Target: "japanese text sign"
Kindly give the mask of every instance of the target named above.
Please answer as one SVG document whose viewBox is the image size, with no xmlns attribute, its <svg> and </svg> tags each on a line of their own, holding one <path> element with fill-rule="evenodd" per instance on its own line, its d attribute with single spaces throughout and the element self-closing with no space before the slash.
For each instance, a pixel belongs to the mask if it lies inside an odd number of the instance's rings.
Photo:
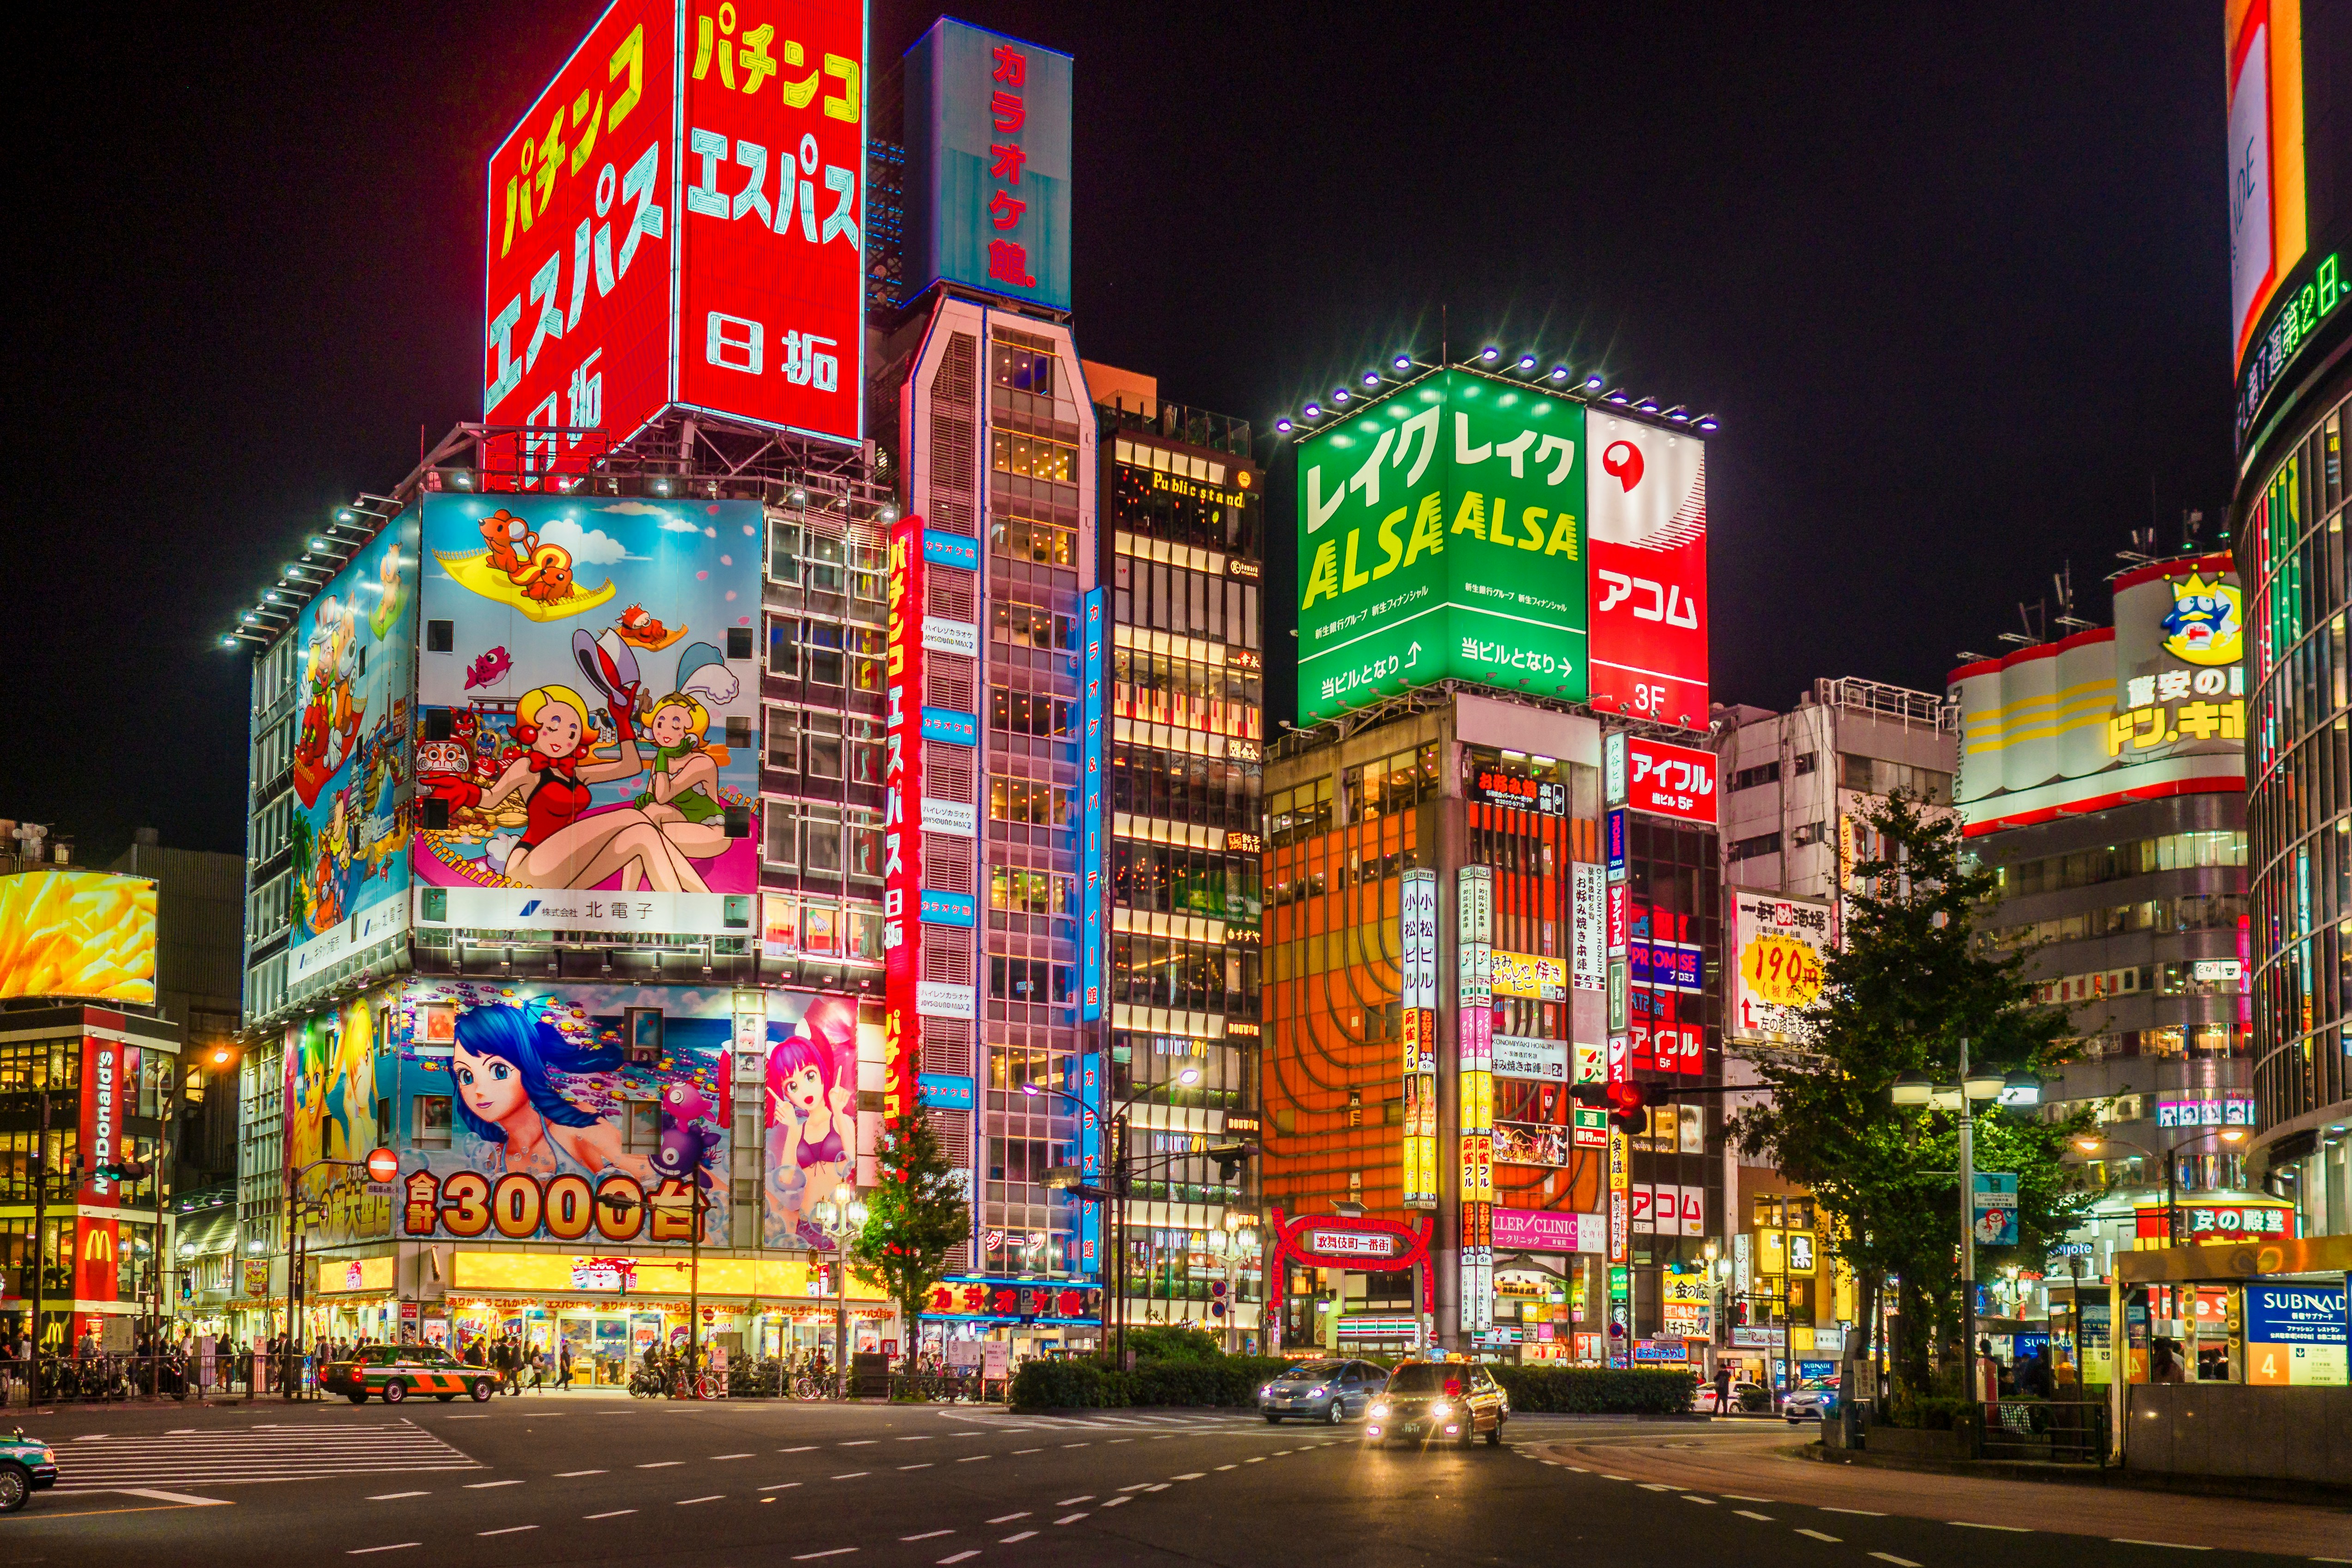
<svg viewBox="0 0 2352 1568">
<path fill-rule="evenodd" d="M 1718 760 L 1713 753 L 1628 734 L 1625 738 L 1627 802 L 1631 809 L 1711 826 L 1717 821 L 1717 784 Z"/>
<path fill-rule="evenodd" d="M 1307 722 L 1449 677 L 1572 701 L 1586 696 L 1584 500 L 1585 411 L 1581 404 L 1462 370 L 1435 373 L 1298 443 L 1299 699 Z"/>
<path fill-rule="evenodd" d="M 907 279 L 911 293 L 941 279 L 1059 309 L 1070 305 L 1072 59 L 1069 56 L 950 19 L 941 19 L 919 39 L 905 57 Z"/>
<path fill-rule="evenodd" d="M 1597 709 L 1702 730 L 1709 712 L 1705 444 L 1689 431 L 1660 428 L 1595 409 L 1587 417 L 1591 594 L 1591 699 Z"/>
<path fill-rule="evenodd" d="M 590 432 L 624 439 L 672 403 L 851 442 L 861 437 L 866 21 L 851 0 L 754 0 L 749 7 L 621 0 L 607 11 L 490 159 L 487 195 L 484 419 L 549 433 L 526 438 L 524 460 L 534 472 L 578 467 L 601 447 Z"/>
</svg>

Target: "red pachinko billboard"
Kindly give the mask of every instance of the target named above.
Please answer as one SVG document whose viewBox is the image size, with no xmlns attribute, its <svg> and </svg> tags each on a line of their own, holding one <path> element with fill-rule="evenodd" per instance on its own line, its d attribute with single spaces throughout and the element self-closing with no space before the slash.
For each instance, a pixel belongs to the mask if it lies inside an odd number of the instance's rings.
<svg viewBox="0 0 2352 1568">
<path fill-rule="evenodd" d="M 535 472 L 575 469 L 674 403 L 851 442 L 861 438 L 865 24 L 862 6 L 840 2 L 685 7 L 671 0 L 620 0 L 605 13 L 489 161 L 487 195 L 484 421 L 548 431 L 525 439 L 524 466 Z"/>
<path fill-rule="evenodd" d="M 921 721 L 925 572 L 921 518 L 908 515 L 893 525 L 889 538 L 886 658 L 885 803 L 883 878 L 886 1012 L 884 1110 L 886 1117 L 898 1117 L 915 1105 L 919 1037 L 918 991 L 920 981 L 920 902 Z"/>
<path fill-rule="evenodd" d="M 1591 649 L 1589 662 L 1591 701 L 1598 708 L 1695 729 L 1705 728 L 1709 711 L 1705 446 L 1696 434 L 1662 429 L 1595 410 L 1587 414 Z"/>
</svg>

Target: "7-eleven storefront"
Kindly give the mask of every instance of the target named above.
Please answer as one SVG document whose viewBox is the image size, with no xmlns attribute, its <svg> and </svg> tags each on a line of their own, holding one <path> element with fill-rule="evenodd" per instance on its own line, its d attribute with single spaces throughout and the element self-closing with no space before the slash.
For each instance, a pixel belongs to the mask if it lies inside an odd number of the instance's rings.
<svg viewBox="0 0 2352 1568">
<path fill-rule="evenodd" d="M 424 1307 L 423 1337 L 457 1347 L 478 1339 L 512 1336 L 551 1358 L 565 1345 L 572 1351 L 574 1382 L 625 1385 L 630 1371 L 653 1347 L 681 1348 L 688 1342 L 689 1310 L 699 1307 L 703 1344 L 724 1349 L 730 1363 L 821 1350 L 830 1358 L 835 1341 L 838 1277 L 822 1258 L 703 1256 L 697 1268 L 688 1253 L 591 1256 L 499 1249 L 457 1249 L 451 1258 L 446 1295 Z M 895 1351 L 899 1339 L 895 1305 L 852 1272 L 846 1289 L 851 1352 Z"/>
</svg>

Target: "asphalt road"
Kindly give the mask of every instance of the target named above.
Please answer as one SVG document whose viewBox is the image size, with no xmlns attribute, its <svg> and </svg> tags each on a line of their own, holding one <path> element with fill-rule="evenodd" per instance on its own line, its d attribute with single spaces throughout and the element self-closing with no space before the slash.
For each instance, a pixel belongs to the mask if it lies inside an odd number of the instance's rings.
<svg viewBox="0 0 2352 1568">
<path fill-rule="evenodd" d="M 1059 1420 L 924 1407 L 657 1404 L 575 1394 L 457 1405 L 111 1407 L 25 1419 L 26 1429 L 58 1447 L 61 1485 L 0 1523 L 0 1564 L 459 1567 L 530 1563 L 705 1565 L 798 1562 L 1024 1568 L 1104 1564 L 1348 1564 L 1790 1563 L 1805 1568 L 2051 1568 L 2179 1563 L 2181 1547 L 2217 1547 L 2204 1560 L 2352 1562 L 2352 1513 L 2139 1494 L 2098 1494 L 2123 1514 L 2086 1513 L 2061 1488 L 1834 1469 L 1785 1457 L 1801 1436 L 1775 1423 L 1648 1424 L 1521 1417 L 1498 1449 L 1366 1450 L 1355 1428 L 1271 1426 L 1241 1415 L 1134 1412 Z M 2231 1518 L 2278 1554 L 2232 1552 Z"/>
</svg>

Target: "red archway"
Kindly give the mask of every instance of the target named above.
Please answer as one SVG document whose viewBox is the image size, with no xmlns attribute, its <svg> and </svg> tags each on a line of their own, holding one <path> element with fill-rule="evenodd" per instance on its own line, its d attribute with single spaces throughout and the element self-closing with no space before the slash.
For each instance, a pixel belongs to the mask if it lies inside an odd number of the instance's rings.
<svg viewBox="0 0 2352 1568">
<path fill-rule="evenodd" d="M 1294 1260 L 1311 1267 L 1391 1271 L 1420 1267 L 1423 1284 L 1421 1311 L 1425 1319 L 1434 1314 L 1434 1268 L 1431 1250 L 1435 1216 L 1423 1215 L 1409 1223 L 1363 1216 L 1306 1215 L 1286 1218 L 1282 1207 L 1271 1208 L 1274 1240 L 1269 1260 L 1264 1341 L 1268 1354 L 1279 1344 L 1287 1263 Z"/>
</svg>

